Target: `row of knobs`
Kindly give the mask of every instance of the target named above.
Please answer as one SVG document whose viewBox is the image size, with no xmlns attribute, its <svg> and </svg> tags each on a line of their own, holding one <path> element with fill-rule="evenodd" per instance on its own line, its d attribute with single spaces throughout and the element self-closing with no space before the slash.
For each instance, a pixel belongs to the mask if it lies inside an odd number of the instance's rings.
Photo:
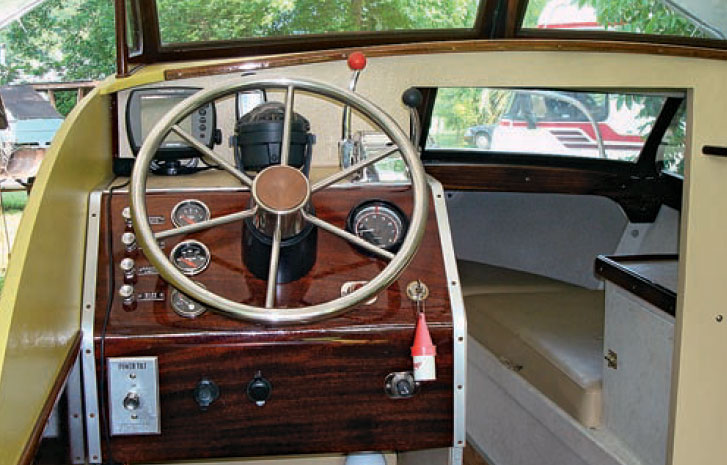
<svg viewBox="0 0 727 465">
<path fill-rule="evenodd" d="M 134 258 L 138 251 L 138 247 L 135 234 L 131 232 L 132 226 L 131 215 L 129 207 L 124 207 L 122 214 L 126 228 L 126 232 L 122 233 L 121 240 L 126 257 L 122 259 L 119 265 L 123 275 L 123 280 L 124 284 L 119 288 L 119 295 L 122 300 L 122 306 L 127 310 L 133 310 L 136 306 L 136 298 L 134 285 L 137 280 L 137 275 L 136 264 Z"/>
</svg>

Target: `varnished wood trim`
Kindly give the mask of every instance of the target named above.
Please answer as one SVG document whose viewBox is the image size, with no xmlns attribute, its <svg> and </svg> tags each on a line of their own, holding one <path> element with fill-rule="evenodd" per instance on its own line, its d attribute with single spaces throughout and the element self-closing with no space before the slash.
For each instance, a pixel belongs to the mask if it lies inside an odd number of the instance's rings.
<svg viewBox="0 0 727 465">
<path fill-rule="evenodd" d="M 354 50 L 362 51 L 369 57 L 382 57 L 389 56 L 444 53 L 531 51 L 569 51 L 648 54 L 682 57 L 727 60 L 727 50 L 722 50 L 700 47 L 647 43 L 582 40 L 514 39 L 516 40 L 470 40 L 431 42 L 351 48 L 284 54 L 262 58 L 252 57 L 225 63 L 165 70 L 165 79 L 172 80 L 280 67 L 344 60 Z"/>
<path fill-rule="evenodd" d="M 613 161 L 613 169 L 593 169 L 535 165 L 470 163 L 471 164 L 451 163 L 425 164 L 426 172 L 441 182 L 446 190 L 456 190 L 494 192 L 550 193 L 604 196 L 618 203 L 632 222 L 653 222 L 661 206 L 667 197 L 675 199 L 669 205 L 678 204 L 679 193 L 670 191 L 681 187 L 677 184 L 672 182 L 667 183 L 662 176 L 641 176 L 632 170 L 622 171 L 615 170 L 619 165 Z"/>
<path fill-rule="evenodd" d="M 637 273 L 628 267 L 628 262 L 637 262 L 661 260 L 666 261 L 678 261 L 678 254 L 661 254 L 659 255 L 602 256 L 597 256 L 595 268 L 596 274 L 612 282 L 653 305 L 671 316 L 675 316 L 676 306 L 676 293 L 652 281 L 648 278 Z"/>
<path fill-rule="evenodd" d="M 116 45 L 116 54 L 117 76 L 122 77 L 126 76 L 128 72 L 128 65 L 127 61 L 128 53 L 128 49 L 126 31 L 126 7 L 125 0 L 116 0 L 115 5 L 115 23 Z"/>
<path fill-rule="evenodd" d="M 68 376 L 76 360 L 79 353 L 81 341 L 81 334 L 79 330 L 74 336 L 69 350 L 47 398 L 43 406 L 40 414 L 35 424 L 30 437 L 22 453 L 18 463 L 20 465 L 28 465 L 32 464 L 41 441 L 43 432 L 55 404 L 62 391 Z"/>
</svg>

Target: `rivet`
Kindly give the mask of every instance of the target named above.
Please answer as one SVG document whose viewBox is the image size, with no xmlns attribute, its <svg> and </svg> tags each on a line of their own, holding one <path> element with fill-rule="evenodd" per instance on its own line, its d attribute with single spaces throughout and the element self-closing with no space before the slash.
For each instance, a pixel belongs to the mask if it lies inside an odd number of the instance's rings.
<svg viewBox="0 0 727 465">
<path fill-rule="evenodd" d="M 718 323 L 723 321 L 723 315 L 720 314 L 716 316 L 716 320 Z"/>
</svg>

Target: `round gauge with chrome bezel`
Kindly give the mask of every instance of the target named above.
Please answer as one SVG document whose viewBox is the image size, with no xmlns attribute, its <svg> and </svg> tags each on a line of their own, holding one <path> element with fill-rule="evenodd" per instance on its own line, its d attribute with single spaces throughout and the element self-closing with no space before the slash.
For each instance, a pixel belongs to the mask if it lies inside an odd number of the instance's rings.
<svg viewBox="0 0 727 465">
<path fill-rule="evenodd" d="M 195 240 L 186 240 L 177 244 L 172 250 L 170 254 L 170 259 L 179 270 L 189 276 L 198 274 L 205 270 L 209 265 L 211 257 L 209 250 L 202 242 Z"/>
<path fill-rule="evenodd" d="M 203 314 L 207 309 L 205 306 L 178 290 L 173 288 L 170 293 L 170 304 L 174 312 L 180 316 L 186 318 L 195 318 Z M 202 284 L 196 281 L 196 284 L 204 288 Z"/>
<path fill-rule="evenodd" d="M 187 199 L 178 203 L 172 210 L 171 215 L 171 219 L 174 226 L 179 227 L 199 223 L 210 219 L 210 211 L 206 204 L 196 199 Z"/>
<path fill-rule="evenodd" d="M 379 200 L 369 200 L 358 205 L 349 213 L 346 223 L 347 230 L 370 243 L 391 252 L 396 252 L 403 242 L 408 226 L 408 220 L 405 214 L 397 206 L 390 202 Z"/>
</svg>

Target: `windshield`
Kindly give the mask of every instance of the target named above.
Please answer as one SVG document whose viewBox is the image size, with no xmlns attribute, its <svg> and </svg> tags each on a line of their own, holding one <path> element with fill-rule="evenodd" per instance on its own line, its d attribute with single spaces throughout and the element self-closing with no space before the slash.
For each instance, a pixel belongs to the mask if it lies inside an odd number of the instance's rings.
<svg viewBox="0 0 727 465">
<path fill-rule="evenodd" d="M 615 32 L 650 35 L 664 35 L 694 38 L 710 38 L 725 39 L 727 31 L 727 2 L 708 0 L 670 0 L 654 1 L 632 0 L 529 0 L 522 24 L 523 29 L 535 29 L 552 31 L 594 31 Z"/>
<path fill-rule="evenodd" d="M 334 33 L 448 29 L 470 29 L 474 27 L 479 1 L 475 0 L 205 0 L 157 0 L 161 39 L 163 43 L 182 43 Z"/>
</svg>

